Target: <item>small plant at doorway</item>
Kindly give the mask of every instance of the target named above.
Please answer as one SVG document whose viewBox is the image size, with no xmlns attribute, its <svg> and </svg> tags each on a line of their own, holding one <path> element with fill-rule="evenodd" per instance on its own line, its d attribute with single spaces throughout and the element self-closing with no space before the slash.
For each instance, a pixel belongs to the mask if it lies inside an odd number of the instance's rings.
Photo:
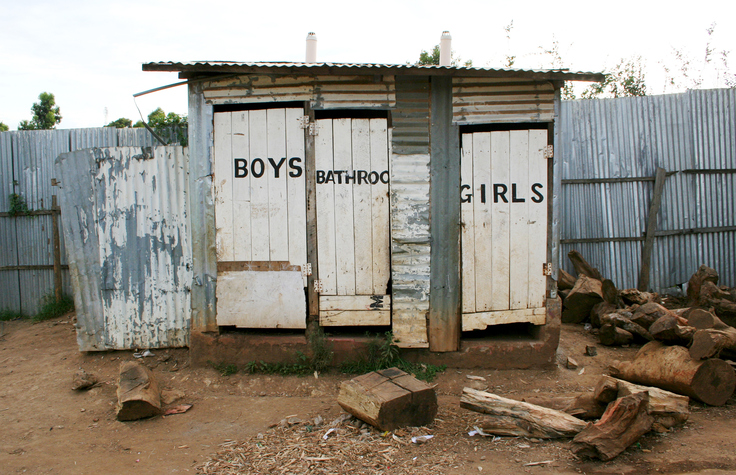
<svg viewBox="0 0 736 475">
<path fill-rule="evenodd" d="M 72 297 L 67 294 L 62 294 L 58 302 L 54 294 L 49 294 L 42 298 L 41 302 L 41 306 L 36 316 L 34 316 L 32 320 L 34 323 L 46 320 L 60 316 L 74 310 L 74 302 Z"/>
<path fill-rule="evenodd" d="M 215 363 L 211 361 L 208 361 L 208 364 L 211 366 L 223 376 L 226 377 L 237 373 L 238 369 L 237 365 L 233 364 L 228 364 L 223 362 L 221 363 Z"/>
<path fill-rule="evenodd" d="M 446 369 L 446 365 L 439 366 L 430 364 L 409 362 L 402 358 L 400 350 L 396 344 L 392 332 L 386 332 L 382 337 L 378 335 L 374 335 L 368 343 L 364 356 L 360 359 L 356 361 L 346 361 L 341 367 L 342 373 L 357 374 L 361 374 L 384 369 L 392 367 L 396 367 L 408 373 L 412 374 L 418 379 L 426 381 L 432 381 L 436 375 Z"/>
<path fill-rule="evenodd" d="M 314 372 L 321 373 L 326 371 L 332 361 L 334 354 L 332 347 L 321 328 L 318 327 L 309 334 L 309 345 L 311 353 L 311 357 L 309 360 L 309 366 Z"/>
</svg>

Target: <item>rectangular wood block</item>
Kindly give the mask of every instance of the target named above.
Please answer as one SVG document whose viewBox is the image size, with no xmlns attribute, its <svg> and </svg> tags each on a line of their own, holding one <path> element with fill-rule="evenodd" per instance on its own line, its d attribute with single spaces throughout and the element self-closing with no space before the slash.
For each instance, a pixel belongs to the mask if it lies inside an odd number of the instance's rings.
<svg viewBox="0 0 736 475">
<path fill-rule="evenodd" d="M 342 383 L 338 398 L 338 402 L 343 409 L 358 418 L 382 430 L 392 430 L 407 426 L 423 426 L 432 422 L 437 412 L 437 397 L 433 387 L 396 368 L 390 368 L 385 370 L 365 374 L 348 381 Z"/>
</svg>

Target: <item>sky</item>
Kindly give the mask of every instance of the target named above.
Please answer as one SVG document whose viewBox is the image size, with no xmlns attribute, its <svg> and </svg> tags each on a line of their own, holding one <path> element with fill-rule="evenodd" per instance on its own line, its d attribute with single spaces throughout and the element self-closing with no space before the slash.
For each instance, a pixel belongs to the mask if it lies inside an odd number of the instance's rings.
<svg viewBox="0 0 736 475">
<path fill-rule="evenodd" d="M 666 86 L 668 77 L 688 63 L 692 76 L 704 78 L 700 87 L 725 87 L 724 72 L 736 73 L 736 2 L 731 0 L 608 2 L 572 1 L 494 1 L 376 0 L 361 2 L 311 0 L 307 1 L 133 0 L 112 2 L 101 0 L 0 0 L 0 120 L 14 131 L 21 120 L 31 120 L 31 106 L 42 92 L 54 93 L 63 118 L 57 128 L 99 127 L 122 117 L 136 121 L 160 106 L 167 112 L 187 114 L 186 88 L 182 86 L 132 99 L 134 94 L 180 81 L 176 73 L 142 72 L 142 63 L 164 61 L 304 61 L 306 35 L 313 30 L 318 38 L 317 60 L 323 62 L 403 64 L 416 61 L 420 52 L 438 44 L 443 30 L 451 31 L 453 52 L 463 60 L 471 59 L 474 67 L 503 67 L 507 54 L 516 56 L 515 68 L 534 69 L 554 67 L 551 55 L 542 53 L 557 44 L 563 66 L 575 71 L 601 71 L 613 67 L 622 59 L 641 57 L 649 93 L 659 94 L 684 91 L 693 82 L 678 75 L 676 86 Z M 712 61 L 704 63 L 707 44 L 713 50 Z M 722 63 L 723 53 L 732 66 L 727 70 Z M 712 35 L 705 31 L 715 24 Z"/>
</svg>

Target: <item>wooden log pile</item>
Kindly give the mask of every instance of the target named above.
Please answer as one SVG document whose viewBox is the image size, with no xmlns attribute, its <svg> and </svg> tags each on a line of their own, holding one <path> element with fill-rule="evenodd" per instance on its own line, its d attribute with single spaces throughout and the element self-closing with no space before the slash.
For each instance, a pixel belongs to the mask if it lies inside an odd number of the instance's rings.
<svg viewBox="0 0 736 475">
<path fill-rule="evenodd" d="M 665 431 L 686 421 L 689 415 L 689 398 L 654 387 L 642 386 L 608 376 L 602 376 L 593 392 L 581 394 L 575 397 L 534 397 L 518 401 L 466 387 L 460 400 L 461 407 L 484 414 L 477 426 L 483 433 L 504 436 L 519 436 L 541 438 L 572 438 L 572 450 L 576 455 L 611 460 L 650 430 Z M 595 420 L 587 423 L 583 420 Z"/>
</svg>

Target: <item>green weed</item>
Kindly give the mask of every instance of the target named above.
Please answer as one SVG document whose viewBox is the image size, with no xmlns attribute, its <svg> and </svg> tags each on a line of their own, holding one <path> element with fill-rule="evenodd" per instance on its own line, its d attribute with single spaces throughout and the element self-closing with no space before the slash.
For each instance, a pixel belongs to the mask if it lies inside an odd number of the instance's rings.
<svg viewBox="0 0 736 475">
<path fill-rule="evenodd" d="M 222 376 L 226 377 L 237 373 L 238 369 L 237 365 L 233 364 L 221 363 L 215 363 L 211 361 L 208 361 L 208 364 L 218 371 Z"/>
<path fill-rule="evenodd" d="M 327 370 L 334 356 L 334 352 L 323 331 L 321 328 L 317 328 L 310 334 L 309 343 L 311 354 L 311 359 L 309 359 L 309 363 L 310 369 L 321 373 Z"/>
<path fill-rule="evenodd" d="M 16 311 L 8 309 L 3 309 L 5 310 L 0 310 L 0 321 L 7 321 L 26 318 L 26 316 L 21 312 Z"/>
<path fill-rule="evenodd" d="M 41 303 L 41 307 L 37 315 L 32 318 L 32 322 L 38 322 L 57 317 L 74 310 L 74 301 L 72 297 L 66 294 L 62 294 L 61 298 L 58 302 L 54 294 L 50 294 L 42 298 Z"/>
</svg>

